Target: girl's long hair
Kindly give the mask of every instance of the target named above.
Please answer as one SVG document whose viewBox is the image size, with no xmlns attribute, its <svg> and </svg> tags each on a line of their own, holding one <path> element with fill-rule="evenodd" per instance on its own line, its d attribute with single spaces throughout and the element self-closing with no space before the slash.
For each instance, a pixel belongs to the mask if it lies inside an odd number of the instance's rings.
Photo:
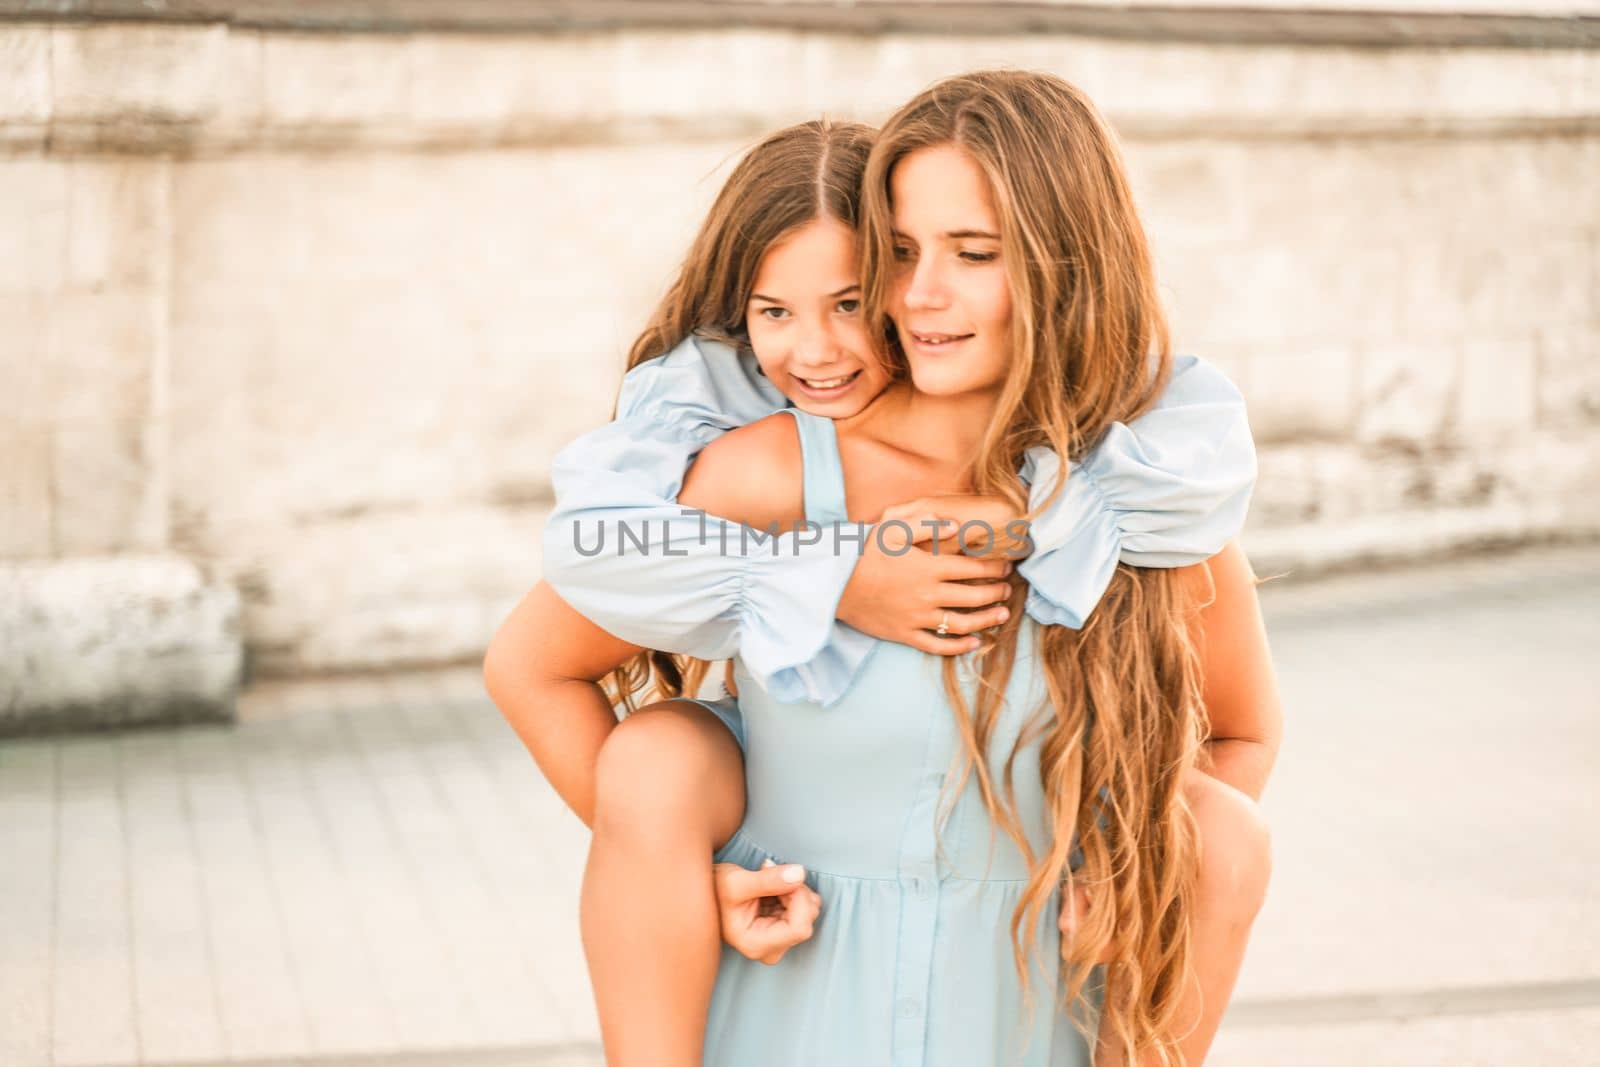
<svg viewBox="0 0 1600 1067">
<path fill-rule="evenodd" d="M 1003 761 L 989 754 L 1023 626 L 1025 585 L 1012 597 L 1010 618 L 983 653 L 975 701 L 963 690 L 952 658 L 943 675 L 964 744 L 954 794 L 975 776 L 984 806 L 1026 857 L 1030 877 L 1010 927 L 1016 967 L 1026 991 L 1034 937 L 1057 890 L 1086 883 L 1092 903 L 1061 982 L 1062 1005 L 1077 1004 L 1093 965 L 1084 946 L 1110 944 L 1098 1038 L 1126 1063 L 1153 1049 L 1164 1063 L 1180 1063 L 1174 1019 L 1189 959 L 1193 881 L 1199 842 L 1182 790 L 1184 772 L 1195 760 L 1203 729 L 1198 659 L 1190 628 L 1196 607 L 1192 584 L 1179 572 L 1120 566 L 1084 628 L 1041 627 L 1035 644 L 1047 696 Z M 983 72 L 946 79 L 916 97 L 886 123 L 869 160 L 863 191 L 863 281 L 872 329 L 889 332 L 889 295 L 897 271 L 890 182 L 895 164 L 919 149 L 954 144 L 986 174 L 1000 221 L 1002 255 L 1012 295 L 1012 358 L 996 411 L 971 467 L 975 492 L 1002 494 L 1023 509 L 1028 496 L 1017 474 L 1027 447 L 1046 445 L 1067 461 L 1079 460 L 1114 422 L 1131 420 L 1152 404 L 1170 373 L 1170 342 L 1145 235 L 1112 131 L 1083 92 L 1053 76 L 1013 72 Z M 1040 772 L 1054 836 L 1042 854 L 1028 842 L 1016 803 L 1013 770 L 1020 749 L 1039 742 Z M 1074 873 L 1068 863 L 1076 839 L 1083 865 Z M 889 358 L 908 374 L 903 353 L 891 345 Z M 1031 518 L 1057 499 L 1059 483 Z"/>
<path fill-rule="evenodd" d="M 861 180 L 876 131 L 865 124 L 821 119 L 790 126 L 765 138 L 740 160 L 716 197 L 671 285 L 630 350 L 627 369 L 663 355 L 693 335 L 748 349 L 746 310 L 763 257 L 774 245 L 804 225 L 819 219 L 833 219 L 855 229 L 859 226 Z M 656 700 L 696 693 L 708 667 L 705 662 L 657 651 L 642 653 L 610 675 L 607 684 L 613 701 L 631 714 L 643 689 Z"/>
</svg>

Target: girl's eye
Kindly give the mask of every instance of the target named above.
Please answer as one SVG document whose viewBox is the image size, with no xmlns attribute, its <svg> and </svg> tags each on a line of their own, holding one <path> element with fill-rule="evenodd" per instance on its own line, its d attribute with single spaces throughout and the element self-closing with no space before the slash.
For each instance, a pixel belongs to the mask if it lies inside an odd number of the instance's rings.
<svg viewBox="0 0 1600 1067">
<path fill-rule="evenodd" d="M 788 315 L 788 310 L 780 307 L 769 306 L 759 310 L 758 314 L 763 317 L 771 321 L 777 321 Z"/>
<path fill-rule="evenodd" d="M 837 305 L 837 310 L 843 314 L 853 314 L 859 310 L 861 302 L 859 299 L 848 299 L 840 301 Z"/>
<path fill-rule="evenodd" d="M 897 245 L 893 247 L 892 253 L 895 260 L 902 262 L 912 259 L 914 256 L 914 251 L 907 246 L 901 245 Z"/>
<path fill-rule="evenodd" d="M 957 254 L 964 260 L 971 263 L 988 263 L 993 261 L 998 258 L 998 253 L 992 252 L 963 251 Z"/>
</svg>

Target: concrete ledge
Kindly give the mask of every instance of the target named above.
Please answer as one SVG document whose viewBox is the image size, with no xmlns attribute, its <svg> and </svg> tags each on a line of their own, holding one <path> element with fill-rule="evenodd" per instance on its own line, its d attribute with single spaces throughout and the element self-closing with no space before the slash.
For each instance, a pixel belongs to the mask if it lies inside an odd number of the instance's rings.
<svg viewBox="0 0 1600 1067">
<path fill-rule="evenodd" d="M 1600 127 L 1600 48 L 1363 48 L 1278 42 L 1234 46 L 1177 39 L 1142 41 L 1084 33 L 993 33 L 963 38 L 897 31 L 876 35 L 818 28 L 676 26 L 520 34 L 305 32 L 213 22 L 7 22 L 0 17 L 0 153 L 7 155 L 141 154 L 203 156 L 279 152 L 424 151 L 747 139 L 773 126 L 820 113 L 880 120 L 917 89 L 956 69 L 1001 66 L 1057 71 L 1092 93 L 1126 139 L 1149 141 L 1584 136 Z"/>
<path fill-rule="evenodd" d="M 1145 40 L 1221 43 L 1289 43 L 1380 47 L 1413 46 L 1582 47 L 1600 43 L 1600 20 L 1578 4 L 1478 3 L 1435 5 L 1378 0 L 1352 4 L 1275 2 L 1195 4 L 1124 2 L 963 2 L 959 0 L 857 0 L 851 3 L 805 1 L 777 4 L 764 0 L 167 0 L 0 0 L 0 19 L 77 21 L 211 22 L 251 28 L 344 32 L 559 32 L 600 29 L 768 28 L 849 33 L 954 35 L 1067 34 Z"/>
<path fill-rule="evenodd" d="M 106 557 L 0 564 L 0 717 L 0 735 L 178 721 L 233 720 L 243 660 L 238 597 L 233 587 L 208 581 L 191 561 L 175 555 Z"/>
</svg>

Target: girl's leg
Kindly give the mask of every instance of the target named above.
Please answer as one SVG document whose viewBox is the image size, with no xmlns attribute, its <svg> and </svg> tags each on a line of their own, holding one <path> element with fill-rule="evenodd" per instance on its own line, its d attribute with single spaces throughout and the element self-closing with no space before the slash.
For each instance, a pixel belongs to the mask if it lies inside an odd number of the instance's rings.
<svg viewBox="0 0 1600 1067">
<path fill-rule="evenodd" d="M 691 702 L 674 700 L 648 706 L 623 719 L 607 739 L 597 761 L 594 831 L 582 888 L 581 930 L 599 1017 L 606 1061 L 612 1067 L 699 1067 L 721 942 L 711 860 L 714 851 L 730 838 L 742 820 L 745 802 L 742 752 L 728 728 L 710 710 Z"/>
<path fill-rule="evenodd" d="M 1253 922 L 1264 900 L 1271 864 L 1269 831 L 1255 802 L 1241 792 L 1196 768 L 1189 771 L 1185 783 L 1186 798 L 1197 823 L 1200 851 L 1190 957 L 1191 972 L 1177 1010 L 1174 1028 L 1185 1067 L 1200 1067 L 1211 1046 L 1230 998 L 1241 966 Z M 1095 1053 L 1095 1067 L 1131 1067 L 1112 1050 L 1102 1044 Z M 1089 902 L 1082 889 L 1071 903 L 1080 924 Z M 1159 1067 L 1162 1061 L 1156 1052 L 1140 1056 L 1137 1067 Z M 1063 934 L 1072 924 L 1063 911 Z"/>
</svg>

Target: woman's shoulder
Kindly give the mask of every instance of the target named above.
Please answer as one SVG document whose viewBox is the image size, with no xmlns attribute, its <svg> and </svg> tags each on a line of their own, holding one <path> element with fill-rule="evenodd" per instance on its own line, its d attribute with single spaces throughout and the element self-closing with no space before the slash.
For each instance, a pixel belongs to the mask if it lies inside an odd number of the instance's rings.
<svg viewBox="0 0 1600 1067">
<path fill-rule="evenodd" d="M 785 409 L 723 434 L 701 452 L 687 473 L 679 502 L 721 517 L 765 527 L 774 521 L 787 524 L 803 517 L 803 468 L 801 444 L 795 417 Z"/>
</svg>

